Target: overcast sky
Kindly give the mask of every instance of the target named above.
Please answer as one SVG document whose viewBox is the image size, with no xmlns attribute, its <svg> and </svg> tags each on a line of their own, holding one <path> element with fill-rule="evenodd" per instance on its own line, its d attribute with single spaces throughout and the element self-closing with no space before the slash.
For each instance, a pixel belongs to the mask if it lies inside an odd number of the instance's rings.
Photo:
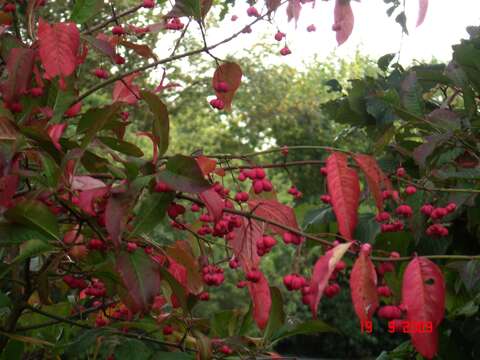
<svg viewBox="0 0 480 360">
<path fill-rule="evenodd" d="M 352 35 L 346 43 L 337 48 L 335 34 L 332 30 L 334 1 L 325 2 L 317 0 L 314 10 L 310 4 L 304 4 L 297 29 L 293 21 L 288 24 L 285 13 L 285 7 L 279 9 L 275 19 L 278 27 L 287 34 L 288 44 L 293 53 L 288 56 L 271 59 L 272 62 L 286 62 L 292 65 L 299 65 L 304 61 L 308 62 L 315 53 L 322 58 L 334 53 L 341 57 L 351 57 L 358 48 L 361 53 L 376 58 L 387 53 L 398 51 L 401 45 L 401 63 L 409 65 L 414 59 L 429 60 L 434 57 L 440 60 L 448 60 L 451 55 L 451 46 L 467 36 L 465 29 L 468 25 L 480 25 L 480 0 L 430 0 L 429 10 L 424 24 L 417 28 L 415 26 L 418 9 L 418 0 L 406 0 L 409 35 L 401 39 L 401 30 L 399 25 L 385 14 L 387 7 L 382 0 L 363 0 L 359 2 L 351 1 L 355 17 L 355 27 Z M 254 26 L 252 34 L 242 34 L 239 38 L 215 51 L 218 56 L 231 55 L 259 41 L 264 35 L 272 39 L 276 28 L 264 22 Z M 238 0 L 233 12 L 240 17 L 236 22 L 231 22 L 229 17 L 222 22 L 219 30 L 210 29 L 208 36 L 208 43 L 220 40 L 237 29 L 241 28 L 253 19 L 246 16 L 247 2 Z M 318 31 L 311 33 L 306 32 L 306 27 L 314 23 Z M 282 47 L 278 44 L 278 50 Z"/>
</svg>

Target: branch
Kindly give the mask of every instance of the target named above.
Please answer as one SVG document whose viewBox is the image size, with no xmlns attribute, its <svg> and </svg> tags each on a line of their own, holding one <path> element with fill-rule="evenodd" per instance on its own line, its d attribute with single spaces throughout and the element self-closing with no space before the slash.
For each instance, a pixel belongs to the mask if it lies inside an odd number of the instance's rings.
<svg viewBox="0 0 480 360">
<path fill-rule="evenodd" d="M 203 52 L 209 51 L 225 43 L 229 42 L 242 34 L 242 29 L 221 41 L 209 46 L 204 46 L 201 48 L 194 50 L 185 52 L 181 54 L 171 56 L 139 67 L 132 70 L 110 78 L 102 82 L 86 91 L 74 100 L 73 100 L 69 106 L 71 106 L 84 99 L 102 88 L 136 72 L 142 72 L 148 69 L 186 57 L 202 53 Z M 272 12 L 268 11 L 267 13 L 257 18 L 247 26 L 251 26 L 263 19 Z M 115 21 L 115 19 L 111 19 L 107 22 Z M 117 15 L 119 18 L 123 13 Z M 286 3 L 288 1 L 283 1 L 282 4 Z M 91 29 L 96 29 L 95 27 Z"/>
<path fill-rule="evenodd" d="M 69 319 L 65 318 L 46 312 L 31 305 L 26 305 L 26 307 L 33 312 L 37 313 L 46 317 L 57 320 L 59 322 L 70 324 L 70 325 L 90 330 L 91 329 L 95 329 L 95 327 L 88 325 L 79 323 Z M 128 333 L 113 329 L 109 334 L 122 336 L 132 338 L 139 340 L 143 340 L 155 343 L 161 345 L 173 347 L 177 348 L 182 349 L 178 344 L 170 342 L 162 341 L 146 336 L 140 334 Z M 185 347 L 184 349 L 193 352 L 197 352 L 197 350 L 195 349 Z M 109 330 L 112 328 L 104 327 Z"/>
<path fill-rule="evenodd" d="M 113 22 L 116 22 L 121 18 L 131 14 L 142 8 L 143 4 L 139 4 L 131 8 L 119 13 L 112 17 L 97 25 L 96 25 L 84 32 L 87 35 L 89 35 L 96 31 L 97 31 L 105 27 L 109 24 Z"/>
</svg>

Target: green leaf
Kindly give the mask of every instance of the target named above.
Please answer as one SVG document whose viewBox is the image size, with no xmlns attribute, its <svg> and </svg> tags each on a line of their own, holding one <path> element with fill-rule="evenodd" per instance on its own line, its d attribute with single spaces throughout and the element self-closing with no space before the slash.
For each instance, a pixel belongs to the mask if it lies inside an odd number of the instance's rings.
<svg viewBox="0 0 480 360">
<path fill-rule="evenodd" d="M 480 169 L 476 168 L 472 168 L 474 169 L 464 169 L 459 171 L 437 170 L 432 171 L 432 174 L 437 178 L 442 179 L 440 180 L 455 179 L 478 180 L 480 179 Z"/>
<path fill-rule="evenodd" d="M 80 120 L 77 129 L 77 134 L 85 133 L 81 146 L 83 150 L 86 148 L 99 131 L 101 131 L 110 121 L 114 119 L 122 105 L 121 103 L 114 103 L 114 104 L 101 108 L 91 109 L 84 114 Z"/>
<path fill-rule="evenodd" d="M 25 346 L 24 342 L 16 340 L 10 339 L 12 340 L 9 340 L 4 350 L 1 354 L 0 359 L 5 360 L 20 360 L 23 358 L 23 354 Z"/>
<path fill-rule="evenodd" d="M 394 53 L 391 53 L 384 55 L 378 59 L 377 63 L 379 68 L 384 71 L 387 71 L 388 68 L 393 59 L 395 58 L 396 54 Z"/>
<path fill-rule="evenodd" d="M 174 200 L 174 192 L 170 193 L 156 193 L 150 194 L 142 200 L 133 224 L 133 229 L 129 237 L 133 237 L 151 233 L 164 217 L 168 206 Z"/>
<path fill-rule="evenodd" d="M 116 347 L 114 352 L 115 356 L 115 359 L 122 360 L 136 359 L 137 360 L 148 360 L 152 355 L 152 351 L 141 341 L 134 339 L 123 339 L 121 343 Z"/>
<path fill-rule="evenodd" d="M 399 13 L 395 19 L 395 21 L 401 25 L 402 29 L 403 32 L 408 35 L 408 30 L 406 25 L 406 21 L 407 19 L 405 13 L 405 12 L 401 11 L 403 12 Z"/>
<path fill-rule="evenodd" d="M 186 16 L 192 16 L 198 19 L 201 17 L 201 7 L 200 0 L 176 0 L 173 9 L 169 12 L 168 16 L 175 16 L 179 17 Z"/>
<path fill-rule="evenodd" d="M 299 335 L 305 335 L 326 332 L 331 332 L 338 333 L 338 330 L 331 326 L 320 320 L 310 320 L 294 326 L 286 325 L 277 330 L 273 335 L 273 342 L 277 342 L 281 340 L 292 336 Z"/>
<path fill-rule="evenodd" d="M 0 292 L 0 308 L 9 307 L 12 303 L 10 299 L 7 295 L 2 292 Z"/>
<path fill-rule="evenodd" d="M 47 242 L 52 238 L 43 232 L 27 226 L 19 226 L 14 224 L 4 223 L 0 223 L 0 246 L 3 246 L 15 244 L 21 244 L 33 239 L 44 241 L 42 242 Z"/>
<path fill-rule="evenodd" d="M 20 248 L 20 254 L 15 258 L 13 260 L 9 267 L 6 268 L 0 275 L 0 279 L 4 277 L 13 267 L 12 265 L 25 260 L 32 257 L 37 256 L 52 250 L 54 247 L 48 243 L 41 240 L 33 239 L 35 240 L 30 240 L 23 244 Z"/>
<path fill-rule="evenodd" d="M 101 0 L 79 0 L 75 1 L 71 16 L 72 21 L 78 24 L 82 24 L 89 20 L 96 15 L 102 10 L 104 2 Z"/>
<path fill-rule="evenodd" d="M 194 355 L 179 351 L 173 352 L 165 352 L 159 351 L 161 352 L 155 352 L 156 358 L 156 359 L 169 360 L 193 360 L 195 359 Z"/>
<path fill-rule="evenodd" d="M 422 90 L 417 80 L 417 76 L 415 72 L 410 72 L 402 82 L 401 85 L 401 97 L 402 103 L 406 110 L 413 114 L 420 116 L 423 116 L 424 112 L 424 103 L 422 97 Z"/>
<path fill-rule="evenodd" d="M 33 227 L 42 231 L 55 239 L 60 240 L 60 235 L 59 226 L 56 218 L 47 206 L 40 202 L 35 200 L 26 200 L 16 204 L 15 206 L 11 208 L 4 214 L 7 219 L 13 222 Z"/>
<path fill-rule="evenodd" d="M 270 291 L 272 304 L 271 305 L 268 323 L 264 333 L 264 339 L 270 339 L 274 333 L 278 329 L 282 327 L 285 321 L 285 315 L 283 307 L 283 300 L 282 295 L 280 291 L 277 287 L 270 287 Z"/>
<path fill-rule="evenodd" d="M 61 174 L 59 167 L 53 158 L 46 153 L 40 153 L 41 160 L 43 165 L 43 170 L 41 174 L 45 177 L 46 183 L 48 187 L 52 188 L 56 188 Z"/>
<path fill-rule="evenodd" d="M 169 142 L 169 117 L 167 108 L 158 96 L 150 92 L 146 91 L 142 91 L 141 95 L 148 105 L 150 110 L 154 114 L 153 130 L 152 132 L 156 137 L 158 141 L 159 156 L 161 156 L 165 153 L 168 148 Z"/>
<path fill-rule="evenodd" d="M 76 96 L 73 90 L 70 88 L 64 91 L 57 88 L 57 91 L 54 106 L 53 105 L 54 114 L 50 122 L 51 124 L 59 123 L 62 118 L 64 114 L 69 108 L 72 102 L 75 100 Z"/>
<path fill-rule="evenodd" d="M 195 159 L 192 157 L 181 155 L 175 155 L 169 159 L 166 165 L 166 169 L 160 172 L 159 171 L 158 179 L 164 182 L 174 189 L 185 192 L 198 193 L 210 188 L 211 186 L 205 178 Z"/>
<path fill-rule="evenodd" d="M 132 156 L 137 157 L 141 157 L 144 155 L 142 150 L 135 145 L 131 143 L 112 137 L 97 137 L 100 141 L 112 149 L 121 153 Z"/>
</svg>

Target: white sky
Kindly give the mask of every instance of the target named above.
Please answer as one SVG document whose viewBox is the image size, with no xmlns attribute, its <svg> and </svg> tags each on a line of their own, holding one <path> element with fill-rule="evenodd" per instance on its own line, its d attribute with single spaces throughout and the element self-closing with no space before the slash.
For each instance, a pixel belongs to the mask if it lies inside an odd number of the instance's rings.
<svg viewBox="0 0 480 360">
<path fill-rule="evenodd" d="M 467 36 L 465 28 L 470 25 L 480 25 L 480 0 L 430 0 L 429 8 L 425 22 L 419 27 L 415 29 L 418 7 L 418 0 L 406 0 L 409 35 L 404 37 L 401 43 L 401 27 L 385 14 L 387 7 L 382 0 L 365 0 L 361 2 L 351 1 L 355 17 L 355 27 L 352 35 L 346 43 L 339 47 L 336 46 L 335 34 L 332 30 L 334 1 L 326 1 L 317 0 L 314 10 L 309 3 L 303 6 L 297 30 L 293 22 L 287 23 L 285 6 L 277 11 L 275 21 L 280 30 L 287 33 L 288 45 L 292 51 L 291 55 L 284 57 L 279 55 L 271 58 L 272 63 L 285 62 L 294 66 L 301 66 L 302 62 L 310 62 L 315 53 L 322 59 L 333 53 L 340 57 L 351 57 L 357 49 L 375 59 L 387 53 L 397 52 L 402 43 L 401 63 L 406 65 L 415 60 L 430 60 L 434 57 L 440 60 L 449 60 L 451 56 L 451 46 Z M 264 42 L 262 35 L 272 40 L 272 44 L 279 49 L 284 45 L 273 40 L 276 30 L 275 26 L 264 22 L 254 25 L 252 34 L 243 34 L 232 42 L 215 49 L 214 54 L 220 56 L 240 54 L 242 49 L 247 48 L 258 42 Z M 220 28 L 207 30 L 207 40 L 209 44 L 222 39 L 253 20 L 246 15 L 247 6 L 246 1 L 237 0 L 233 13 L 240 17 L 236 22 L 230 22 L 230 15 L 220 24 Z M 306 27 L 310 24 L 315 24 L 317 32 L 307 33 Z"/>
</svg>

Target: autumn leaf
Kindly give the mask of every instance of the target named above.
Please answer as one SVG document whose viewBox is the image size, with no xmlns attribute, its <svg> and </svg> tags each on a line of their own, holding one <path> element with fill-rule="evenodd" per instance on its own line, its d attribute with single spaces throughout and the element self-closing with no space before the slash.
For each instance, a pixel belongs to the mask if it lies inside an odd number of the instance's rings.
<svg viewBox="0 0 480 360">
<path fill-rule="evenodd" d="M 68 124 L 66 123 L 63 123 L 59 124 L 55 124 L 50 126 L 47 130 L 47 132 L 55 147 L 58 151 L 61 151 L 61 146 L 59 142 L 60 139 L 64 131 Z"/>
<path fill-rule="evenodd" d="M 446 294 L 445 282 L 441 271 L 436 264 L 424 257 L 415 257 L 407 266 L 403 275 L 402 290 L 402 303 L 406 309 L 406 320 L 410 322 L 417 322 L 424 323 L 431 322 L 433 327 L 433 332 L 414 332 L 410 333 L 413 345 L 418 352 L 427 359 L 431 359 L 437 354 L 438 348 L 438 333 L 437 328 L 443 319 L 445 308 L 445 292 Z"/>
<path fill-rule="evenodd" d="M 228 84 L 228 92 L 222 92 L 216 91 L 216 96 L 224 102 L 226 110 L 230 110 L 232 101 L 235 94 L 241 83 L 242 71 L 239 65 L 235 63 L 231 62 L 226 62 L 216 68 L 212 81 L 212 85 L 215 90 L 218 83 L 223 82 Z"/>
<path fill-rule="evenodd" d="M 281 2 L 281 0 L 266 0 L 265 2 L 268 10 L 270 11 L 274 11 L 280 6 Z"/>
<path fill-rule="evenodd" d="M 7 59 L 7 68 L 8 78 L 1 86 L 4 100 L 7 102 L 15 101 L 20 95 L 25 95 L 29 87 L 32 75 L 35 56 L 35 51 L 27 48 L 12 48 Z"/>
<path fill-rule="evenodd" d="M 338 45 L 342 45 L 349 37 L 353 31 L 354 23 L 354 15 L 352 10 L 351 5 L 349 0 L 336 0 L 334 11 L 334 23 L 333 28 L 336 33 L 336 38 Z"/>
<path fill-rule="evenodd" d="M 205 204 L 208 210 L 208 212 L 213 218 L 215 222 L 221 219 L 223 213 L 224 203 L 224 199 L 217 193 L 213 187 L 200 193 L 199 195 L 202 200 Z"/>
<path fill-rule="evenodd" d="M 379 166 L 375 158 L 371 156 L 362 154 L 354 154 L 353 158 L 363 172 L 371 193 L 374 199 L 379 212 L 383 211 L 383 205 L 382 190 L 385 189 L 391 190 L 392 188 L 391 184 L 389 180 L 383 172 Z"/>
<path fill-rule="evenodd" d="M 40 18 L 38 29 L 39 51 L 42 64 L 45 70 L 45 77 L 50 80 L 56 76 L 60 76 L 61 78 L 70 76 L 75 71 L 77 64 L 77 55 L 79 50 L 80 40 L 79 30 L 74 23 L 69 22 L 49 24 Z"/>
<path fill-rule="evenodd" d="M 318 259 L 314 267 L 312 274 L 310 286 L 310 294 L 311 298 L 310 307 L 313 317 L 317 318 L 318 305 L 322 297 L 324 291 L 329 279 L 335 268 L 335 266 L 341 259 L 351 245 L 353 243 L 344 243 L 336 246 L 328 251 Z"/>
<path fill-rule="evenodd" d="M 263 199 L 259 200 L 252 200 L 248 201 L 248 205 L 250 209 L 254 214 L 258 216 L 281 224 L 295 229 L 299 230 L 296 218 L 293 209 L 289 206 L 282 204 L 275 200 L 270 200 Z M 278 235 L 282 236 L 286 232 L 283 228 L 269 224 L 265 225 Z"/>
<path fill-rule="evenodd" d="M 202 155 L 195 158 L 196 161 L 205 176 L 207 176 L 211 173 L 216 170 L 217 161 L 214 159 L 209 158 L 205 156 Z"/>
<path fill-rule="evenodd" d="M 424 21 L 427 13 L 429 1 L 427 0 L 419 0 L 419 10 L 418 15 L 416 27 L 417 25 L 417 27 L 421 25 Z"/>
<path fill-rule="evenodd" d="M 264 223 L 242 217 L 242 226 L 234 229 L 234 239 L 228 242 L 238 260 L 239 259 L 240 263 L 244 269 L 255 267 L 259 264 L 260 258 L 257 253 L 256 240 L 263 235 L 265 226 Z"/>
<path fill-rule="evenodd" d="M 353 240 L 353 235 L 358 219 L 357 212 L 359 204 L 359 199 L 360 191 L 358 175 L 354 170 L 348 167 L 347 157 L 344 153 L 334 152 L 327 158 L 326 164 L 327 172 L 327 183 L 329 195 L 331 196 L 331 202 L 337 221 L 340 234 L 349 240 Z"/>
<path fill-rule="evenodd" d="M 270 310 L 272 302 L 271 299 L 270 288 L 267 280 L 262 272 L 258 272 L 261 274 L 259 281 L 255 283 L 251 282 L 248 283 L 248 286 L 253 306 L 253 311 L 252 315 L 257 325 L 260 329 L 264 329 L 268 323 Z"/>
<path fill-rule="evenodd" d="M 153 302 L 155 296 L 159 293 L 161 282 L 159 269 L 159 265 L 150 258 L 144 251 L 139 250 L 132 253 L 121 251 L 116 256 L 116 268 L 127 291 L 123 296 L 125 302 L 133 313 L 144 313 L 148 312 Z"/>
<path fill-rule="evenodd" d="M 112 95 L 113 102 L 124 102 L 128 104 L 133 105 L 137 103 L 140 97 L 140 89 L 138 85 L 133 84 L 134 79 L 139 76 L 139 73 L 135 73 L 125 77 L 121 80 L 116 81 L 114 87 Z"/>
<path fill-rule="evenodd" d="M 293 18 L 295 21 L 295 26 L 297 26 L 297 24 L 300 14 L 302 7 L 301 1 L 299 0 L 289 0 L 286 12 L 287 12 L 287 16 L 289 23 Z"/>
<path fill-rule="evenodd" d="M 360 253 L 353 266 L 350 277 L 350 287 L 353 306 L 356 313 L 361 322 L 371 319 L 379 305 L 379 301 L 376 287 L 377 283 L 377 277 L 374 266 L 369 257 L 365 252 L 360 252 Z"/>
</svg>

